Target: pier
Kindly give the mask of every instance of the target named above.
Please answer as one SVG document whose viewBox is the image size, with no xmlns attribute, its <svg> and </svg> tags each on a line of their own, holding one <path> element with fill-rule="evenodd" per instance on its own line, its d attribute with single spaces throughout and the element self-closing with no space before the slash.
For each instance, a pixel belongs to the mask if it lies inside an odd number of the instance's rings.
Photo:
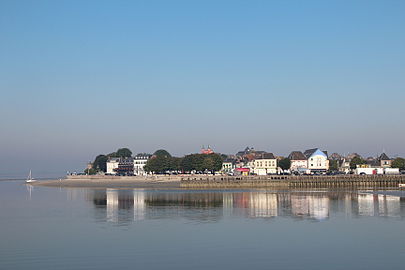
<svg viewBox="0 0 405 270">
<path fill-rule="evenodd" d="M 200 177 L 196 176 L 184 177 L 181 178 L 180 186 L 183 188 L 211 188 L 215 189 L 220 188 L 397 188 L 400 183 L 405 183 L 405 175 L 344 175 L 328 176 L 324 175 L 318 176 L 305 176 L 279 175 L 257 176 L 207 176 L 205 175 Z"/>
</svg>

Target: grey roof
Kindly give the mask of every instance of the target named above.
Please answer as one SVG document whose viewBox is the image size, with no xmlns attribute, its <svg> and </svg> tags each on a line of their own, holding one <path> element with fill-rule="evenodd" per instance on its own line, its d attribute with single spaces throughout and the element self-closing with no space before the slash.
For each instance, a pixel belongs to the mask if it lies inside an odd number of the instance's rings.
<svg viewBox="0 0 405 270">
<path fill-rule="evenodd" d="M 366 160 L 366 164 L 367 164 L 374 167 L 376 166 L 380 166 L 380 164 L 378 160 L 374 159 L 370 160 Z"/>
<path fill-rule="evenodd" d="M 382 153 L 379 158 L 379 160 L 390 160 L 390 158 L 384 153 Z"/>
<path fill-rule="evenodd" d="M 236 161 L 236 160 L 231 158 L 227 158 L 222 162 L 227 163 L 233 163 L 233 165 Z"/>
<path fill-rule="evenodd" d="M 313 148 L 315 149 L 309 149 L 304 152 L 304 155 L 308 158 L 319 149 L 317 148 Z M 328 155 L 327 151 L 323 151 L 321 152 L 325 153 L 326 156 L 328 156 Z"/>
<path fill-rule="evenodd" d="M 260 155 L 255 159 L 276 159 L 274 155 L 272 154 L 274 153 L 264 153 Z"/>
<path fill-rule="evenodd" d="M 294 151 L 293 152 L 292 151 L 288 157 L 290 160 L 307 160 L 307 159 L 304 154 L 300 151 Z"/>
<path fill-rule="evenodd" d="M 246 154 L 250 153 L 255 150 L 253 149 L 255 148 L 251 148 L 247 147 L 242 151 L 240 151 L 236 153 L 236 156 L 242 156 Z"/>
</svg>

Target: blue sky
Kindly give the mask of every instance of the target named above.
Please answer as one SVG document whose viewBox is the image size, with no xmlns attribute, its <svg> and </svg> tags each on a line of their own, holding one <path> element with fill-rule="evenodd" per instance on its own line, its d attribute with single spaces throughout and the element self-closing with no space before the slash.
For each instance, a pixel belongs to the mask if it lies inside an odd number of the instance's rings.
<svg viewBox="0 0 405 270">
<path fill-rule="evenodd" d="M 374 156 L 384 149 L 390 156 L 405 155 L 404 137 L 405 133 L 405 1 L 5 1 L 0 2 L 0 110 L 1 116 L 0 149 L 0 172 L 4 175 L 24 171 L 31 167 L 42 173 L 58 173 L 68 170 L 81 170 L 85 163 L 99 153 L 108 153 L 125 146 L 136 152 L 151 152 L 164 147 L 176 156 L 198 151 L 200 146 L 210 144 L 219 152 L 232 153 L 249 146 L 286 156 L 290 151 L 318 147 L 338 153 L 356 152 Z"/>
</svg>

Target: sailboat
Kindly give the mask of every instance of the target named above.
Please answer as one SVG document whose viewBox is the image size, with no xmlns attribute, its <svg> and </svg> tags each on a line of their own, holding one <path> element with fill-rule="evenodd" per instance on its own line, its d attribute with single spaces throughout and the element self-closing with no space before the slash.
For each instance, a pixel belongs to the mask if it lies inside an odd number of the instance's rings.
<svg viewBox="0 0 405 270">
<path fill-rule="evenodd" d="M 29 175 L 26 181 L 24 182 L 28 183 L 32 183 L 37 181 L 32 178 L 32 173 L 30 169 Z"/>
</svg>

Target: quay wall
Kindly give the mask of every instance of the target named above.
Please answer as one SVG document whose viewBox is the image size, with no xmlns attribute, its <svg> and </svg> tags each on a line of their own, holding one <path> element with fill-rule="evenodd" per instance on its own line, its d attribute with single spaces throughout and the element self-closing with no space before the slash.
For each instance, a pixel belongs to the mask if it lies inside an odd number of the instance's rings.
<svg viewBox="0 0 405 270">
<path fill-rule="evenodd" d="M 137 176 L 125 176 L 103 175 L 69 175 L 68 174 L 67 179 L 72 180 L 96 180 L 127 181 L 179 181 L 183 178 L 182 177 L 178 175 L 159 175 Z"/>
<path fill-rule="evenodd" d="M 271 175 L 267 176 L 203 176 L 189 176 L 181 178 L 180 186 L 183 188 L 215 188 L 213 189 L 222 188 L 390 188 L 397 187 L 401 183 L 405 184 L 405 175 L 356 175 L 320 176 L 301 176 L 279 175 Z"/>
</svg>

